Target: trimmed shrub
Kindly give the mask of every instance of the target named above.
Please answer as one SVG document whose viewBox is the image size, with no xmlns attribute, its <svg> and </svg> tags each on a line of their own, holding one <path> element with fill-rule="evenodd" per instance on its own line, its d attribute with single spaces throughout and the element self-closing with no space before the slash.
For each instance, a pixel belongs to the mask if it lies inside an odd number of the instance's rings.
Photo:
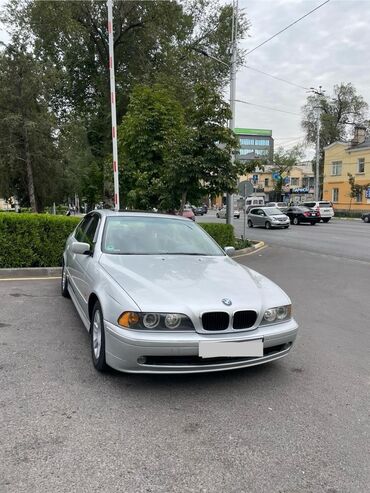
<svg viewBox="0 0 370 493">
<path fill-rule="evenodd" d="M 202 223 L 198 223 L 217 243 L 223 248 L 227 246 L 235 246 L 234 229 L 232 225 L 228 224 Z"/>
<path fill-rule="evenodd" d="M 346 210 L 335 210 L 335 217 L 341 217 L 356 218 L 360 218 L 362 213 L 366 212 L 365 211 L 359 210 L 354 210 L 350 211 Z"/>
<path fill-rule="evenodd" d="M 62 257 L 66 239 L 82 218 L 19 213 L 21 214 L 0 214 L 0 268 L 33 267 L 52 267 L 61 265 Z"/>
</svg>

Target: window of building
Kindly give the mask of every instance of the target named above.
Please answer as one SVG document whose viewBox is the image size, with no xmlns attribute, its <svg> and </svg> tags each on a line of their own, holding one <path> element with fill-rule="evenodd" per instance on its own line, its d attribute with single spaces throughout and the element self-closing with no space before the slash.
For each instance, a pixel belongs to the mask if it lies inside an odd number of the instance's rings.
<svg viewBox="0 0 370 493">
<path fill-rule="evenodd" d="M 240 155 L 247 155 L 255 152 L 254 151 L 253 149 L 245 148 L 241 148 L 240 151 Z"/>
<path fill-rule="evenodd" d="M 357 203 L 361 203 L 362 201 L 362 191 L 359 191 L 356 193 L 355 200 Z"/>
<path fill-rule="evenodd" d="M 253 145 L 255 144 L 255 140 L 250 138 L 240 138 L 240 145 Z"/>
<path fill-rule="evenodd" d="M 292 177 L 291 180 L 291 185 L 294 186 L 299 186 L 299 178 L 296 177 Z"/>
<path fill-rule="evenodd" d="M 339 189 L 337 188 L 333 188 L 332 191 L 332 202 L 338 202 L 339 198 Z"/>
<path fill-rule="evenodd" d="M 263 156 L 268 155 L 268 152 L 270 152 L 266 149 L 257 149 L 253 152 L 255 152 L 255 155 L 259 156 Z"/>
<path fill-rule="evenodd" d="M 332 175 L 337 176 L 341 175 L 342 173 L 342 161 L 333 161 L 332 164 Z"/>
<path fill-rule="evenodd" d="M 270 141 L 267 139 L 255 139 L 255 145 L 262 146 L 268 146 L 270 145 Z"/>
<path fill-rule="evenodd" d="M 365 171 L 365 158 L 359 158 L 357 162 L 357 173 L 364 173 Z"/>
<path fill-rule="evenodd" d="M 270 186 L 269 185 L 269 178 L 265 178 L 264 181 L 265 188 L 266 187 Z"/>
</svg>

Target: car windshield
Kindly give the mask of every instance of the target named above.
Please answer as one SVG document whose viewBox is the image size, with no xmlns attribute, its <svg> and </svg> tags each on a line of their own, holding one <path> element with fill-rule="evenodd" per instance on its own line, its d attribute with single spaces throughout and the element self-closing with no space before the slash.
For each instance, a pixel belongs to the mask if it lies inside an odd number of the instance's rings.
<svg viewBox="0 0 370 493">
<path fill-rule="evenodd" d="M 187 255 L 220 256 L 225 255 L 221 249 L 202 229 L 191 221 L 165 217 L 123 216 L 107 217 L 102 243 L 102 252 L 110 254 L 135 255 Z"/>
<path fill-rule="evenodd" d="M 264 209 L 266 213 L 270 216 L 278 215 L 282 215 L 282 211 L 279 209 L 275 207 L 270 207 L 265 209 Z"/>
</svg>

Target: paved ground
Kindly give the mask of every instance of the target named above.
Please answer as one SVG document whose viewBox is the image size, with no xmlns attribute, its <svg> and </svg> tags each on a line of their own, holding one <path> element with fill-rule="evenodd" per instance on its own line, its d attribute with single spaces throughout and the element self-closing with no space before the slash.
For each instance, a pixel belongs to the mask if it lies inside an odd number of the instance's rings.
<svg viewBox="0 0 370 493">
<path fill-rule="evenodd" d="M 37 492 L 149 492 L 344 493 L 364 493 L 369 491 L 370 477 L 369 447 L 370 399 L 369 262 L 305 252 L 296 247 L 274 246 L 238 260 L 269 276 L 287 290 L 293 299 L 295 315 L 301 327 L 297 345 L 287 358 L 269 365 L 234 372 L 195 376 L 139 376 L 114 373 L 104 376 L 95 372 L 90 361 L 88 336 L 70 301 L 60 298 L 57 280 L 0 282 L 0 493 Z M 322 228 L 317 226 L 308 229 L 314 234 Z"/>
<path fill-rule="evenodd" d="M 313 226 L 309 224 L 303 224 L 296 226 L 292 226 L 288 229 L 265 230 L 264 228 L 246 228 L 246 237 L 251 239 L 262 240 L 271 245 L 287 246 L 301 250 L 337 256 L 370 261 L 370 224 L 366 224 L 358 220 L 349 220 L 333 219 L 328 224 L 320 223 Z M 197 222 L 214 222 L 225 223 L 225 219 L 217 219 L 214 211 L 210 211 L 207 215 L 196 217 Z M 243 234 L 244 226 L 243 215 L 238 219 L 234 219 L 235 232 L 239 235 Z"/>
</svg>

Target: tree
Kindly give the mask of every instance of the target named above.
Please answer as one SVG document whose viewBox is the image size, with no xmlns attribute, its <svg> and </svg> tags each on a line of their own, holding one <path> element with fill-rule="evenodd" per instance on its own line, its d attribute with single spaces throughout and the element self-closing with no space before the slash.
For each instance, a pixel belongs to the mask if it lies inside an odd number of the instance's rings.
<svg viewBox="0 0 370 493">
<path fill-rule="evenodd" d="M 358 95 L 354 86 L 350 83 L 346 84 L 342 83 L 339 85 L 335 85 L 333 91 L 332 95 L 315 94 L 308 97 L 306 103 L 302 109 L 303 113 L 303 118 L 301 124 L 306 134 L 306 140 L 308 144 L 316 144 L 317 126 L 316 108 L 319 108 L 321 112 L 320 121 L 320 187 L 322 189 L 323 170 L 324 162 L 324 147 L 336 141 L 344 141 L 348 140 L 353 130 L 353 124 L 364 123 L 368 106 L 362 96 Z"/>
<path fill-rule="evenodd" d="M 56 199 L 55 193 L 57 188 L 58 174 L 57 160 L 58 150 L 55 144 L 56 139 L 53 115 L 49 111 L 46 103 L 47 95 L 46 81 L 47 77 L 44 69 L 22 45 L 18 48 L 10 45 L 0 55 L 0 193 L 7 198 L 14 195 L 23 205 L 30 205 L 33 211 L 37 211 L 52 198 Z"/>
<path fill-rule="evenodd" d="M 352 202 L 358 195 L 362 195 L 364 191 L 370 187 L 370 183 L 365 184 L 361 185 L 356 183 L 355 177 L 351 173 L 347 173 L 348 177 L 348 182 L 350 186 L 350 192 L 349 197 L 350 195 L 350 200 L 349 211 L 351 208 Z"/>
<path fill-rule="evenodd" d="M 276 200 L 281 200 L 282 190 L 284 178 L 288 176 L 293 166 L 295 166 L 303 156 L 303 150 L 302 146 L 298 145 L 290 149 L 285 151 L 281 146 L 274 154 L 274 160 L 272 170 L 272 172 L 277 174 L 279 176 L 275 181 L 275 186 L 274 188 Z"/>
</svg>

